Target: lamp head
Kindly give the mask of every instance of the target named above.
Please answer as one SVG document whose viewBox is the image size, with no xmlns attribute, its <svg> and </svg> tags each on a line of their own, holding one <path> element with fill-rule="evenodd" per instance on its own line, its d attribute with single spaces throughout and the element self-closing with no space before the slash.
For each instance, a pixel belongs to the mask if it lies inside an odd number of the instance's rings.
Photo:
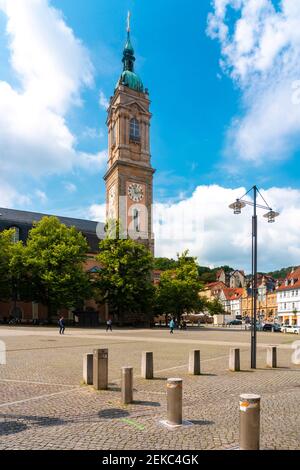
<svg viewBox="0 0 300 470">
<path fill-rule="evenodd" d="M 235 215 L 241 214 L 241 209 L 245 207 L 247 205 L 244 202 L 238 199 L 228 207 L 233 210 Z"/>
<path fill-rule="evenodd" d="M 263 217 L 268 219 L 268 223 L 273 223 L 275 222 L 275 218 L 279 216 L 279 213 L 272 210 L 270 210 L 267 214 L 263 215 L 265 216 Z"/>
</svg>

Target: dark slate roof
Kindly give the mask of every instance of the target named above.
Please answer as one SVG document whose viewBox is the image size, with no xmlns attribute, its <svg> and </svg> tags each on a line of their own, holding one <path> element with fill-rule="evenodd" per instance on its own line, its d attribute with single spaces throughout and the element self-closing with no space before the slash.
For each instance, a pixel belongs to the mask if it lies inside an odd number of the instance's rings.
<svg viewBox="0 0 300 470">
<path fill-rule="evenodd" d="M 28 236 L 28 232 L 32 227 L 34 222 L 40 221 L 43 217 L 52 215 L 47 214 L 37 213 L 4 208 L 0 208 L 0 231 L 15 226 L 20 229 L 20 239 L 25 242 Z M 60 216 L 56 216 L 60 221 L 62 223 L 69 227 L 73 226 L 85 236 L 90 246 L 91 251 L 95 252 L 98 251 L 99 237 L 98 239 L 96 231 L 98 224 L 98 222 L 88 220 L 65 217 Z M 104 224 L 100 222 L 100 232 L 104 233 Z M 99 227 L 97 231 L 99 234 Z"/>
</svg>

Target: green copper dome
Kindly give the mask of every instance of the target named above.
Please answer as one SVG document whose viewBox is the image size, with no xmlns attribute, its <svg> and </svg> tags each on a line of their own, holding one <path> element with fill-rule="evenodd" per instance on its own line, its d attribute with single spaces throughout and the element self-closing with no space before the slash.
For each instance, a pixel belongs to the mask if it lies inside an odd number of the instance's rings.
<svg viewBox="0 0 300 470">
<path fill-rule="evenodd" d="M 139 92 L 143 92 L 144 90 L 143 84 L 141 80 L 137 74 L 128 70 L 124 70 L 122 74 L 118 83 L 122 85 L 127 86 L 130 88 Z"/>
<path fill-rule="evenodd" d="M 119 80 L 118 81 L 117 86 L 121 85 L 129 87 L 129 88 L 139 92 L 144 92 L 144 87 L 142 82 L 138 75 L 134 71 L 134 67 L 135 59 L 133 45 L 132 47 L 130 36 L 130 32 L 128 29 L 127 40 L 123 53 L 123 60 L 122 58 L 123 66 L 123 71 Z"/>
</svg>

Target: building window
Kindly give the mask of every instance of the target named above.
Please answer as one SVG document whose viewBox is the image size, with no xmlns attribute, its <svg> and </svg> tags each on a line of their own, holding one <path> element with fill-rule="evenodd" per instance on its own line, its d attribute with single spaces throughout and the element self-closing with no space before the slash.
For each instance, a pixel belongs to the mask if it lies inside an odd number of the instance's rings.
<svg viewBox="0 0 300 470">
<path fill-rule="evenodd" d="M 139 123 L 137 119 L 133 118 L 130 122 L 130 139 L 136 141 L 140 141 L 140 128 Z"/>
<path fill-rule="evenodd" d="M 12 239 L 13 243 L 18 243 L 20 240 L 20 229 L 17 227 L 14 226 L 10 228 L 14 230 L 14 231 L 12 235 Z"/>
<path fill-rule="evenodd" d="M 134 209 L 133 212 L 134 228 L 135 232 L 140 232 L 140 222 L 139 211 L 136 209 Z"/>
<path fill-rule="evenodd" d="M 116 129 L 115 124 L 112 128 L 112 146 L 114 147 L 116 144 Z"/>
</svg>

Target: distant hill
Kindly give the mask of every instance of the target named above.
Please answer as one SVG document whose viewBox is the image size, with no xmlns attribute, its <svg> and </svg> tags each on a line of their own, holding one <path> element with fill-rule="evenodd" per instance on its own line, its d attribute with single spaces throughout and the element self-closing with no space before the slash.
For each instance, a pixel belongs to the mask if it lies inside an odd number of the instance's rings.
<svg viewBox="0 0 300 470">
<path fill-rule="evenodd" d="M 199 275 L 200 279 L 203 283 L 208 283 L 216 281 L 216 275 L 219 270 L 223 269 L 227 272 L 234 271 L 234 268 L 227 266 L 223 266 L 217 267 L 212 269 L 208 267 L 198 266 Z M 156 258 L 154 262 L 154 269 L 163 271 L 176 268 L 177 264 L 177 260 L 166 258 Z M 275 279 L 284 279 L 293 268 L 294 267 L 286 267 L 279 270 L 272 271 L 267 273 L 259 273 L 262 274 L 266 274 L 273 277 Z M 250 274 L 245 277 L 250 278 Z"/>
<path fill-rule="evenodd" d="M 286 268 L 282 268 L 279 270 L 277 270 L 272 272 L 266 273 L 276 279 L 283 279 L 292 271 L 293 267 L 288 267 Z M 295 266 L 294 267 L 295 269 Z"/>
</svg>

